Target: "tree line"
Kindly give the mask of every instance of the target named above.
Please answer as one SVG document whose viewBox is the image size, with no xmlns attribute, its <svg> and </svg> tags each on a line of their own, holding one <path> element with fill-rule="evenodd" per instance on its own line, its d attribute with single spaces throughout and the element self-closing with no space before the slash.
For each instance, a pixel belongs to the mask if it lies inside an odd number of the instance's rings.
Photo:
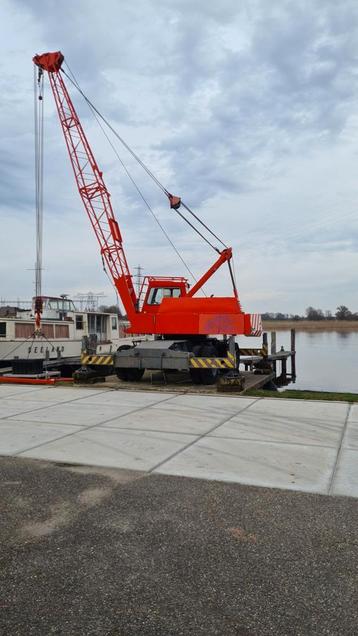
<svg viewBox="0 0 358 636">
<path fill-rule="evenodd" d="M 295 321 L 304 320 L 320 321 L 329 320 L 358 320 L 358 312 L 351 312 L 344 304 L 337 307 L 335 314 L 329 310 L 323 310 L 310 306 L 307 308 L 304 316 L 296 314 L 272 313 L 267 312 L 262 314 L 262 319 L 267 321 L 274 320 L 291 320 Z"/>
<path fill-rule="evenodd" d="M 270 312 L 262 313 L 262 319 L 268 321 L 278 321 L 289 320 L 293 321 L 306 320 L 318 321 L 327 320 L 358 320 L 358 312 L 352 313 L 344 304 L 337 307 L 335 314 L 333 314 L 329 309 L 324 311 L 311 306 L 306 309 L 305 315 L 281 313 L 282 312 L 272 313 Z M 99 311 L 111 313 L 117 313 L 120 319 L 126 319 L 126 316 L 121 314 L 119 307 L 116 305 L 105 306 L 107 305 L 100 305 Z"/>
</svg>

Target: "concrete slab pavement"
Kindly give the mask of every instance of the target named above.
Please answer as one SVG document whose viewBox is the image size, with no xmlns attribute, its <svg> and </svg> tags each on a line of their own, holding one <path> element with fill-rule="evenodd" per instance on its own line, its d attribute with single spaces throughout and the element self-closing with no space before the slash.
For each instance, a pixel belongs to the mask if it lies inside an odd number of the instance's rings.
<svg viewBox="0 0 358 636">
<path fill-rule="evenodd" d="M 303 444 L 335 447 L 339 444 L 342 432 L 342 427 L 347 417 L 349 406 L 344 403 L 328 403 L 307 401 L 271 400 L 264 399 L 256 402 L 247 411 L 232 418 L 213 433 L 215 436 L 250 440 L 255 441 L 266 441 L 293 444 Z"/>
<path fill-rule="evenodd" d="M 27 450 L 47 443 L 55 439 L 61 438 L 79 431 L 80 427 L 72 425 L 66 424 L 61 425 L 57 424 L 50 427 L 44 423 L 21 421 L 5 420 L 0 422 L 0 446 L 2 455 L 17 455 Z"/>
<path fill-rule="evenodd" d="M 0 453 L 64 462 L 140 470 L 165 474 L 231 481 L 240 483 L 327 494 L 340 494 L 358 497 L 358 409 L 342 403 L 283 400 L 227 396 L 181 394 L 159 391 L 114 390 L 77 387 L 14 387 L 0 386 Z"/>
<path fill-rule="evenodd" d="M 348 416 L 346 431 L 343 438 L 338 460 L 333 484 L 332 485 L 332 494 L 339 495 L 345 495 L 358 496 L 358 409 L 356 405 L 353 405 Z"/>
<path fill-rule="evenodd" d="M 328 493 L 330 478 L 336 455 L 336 450 L 331 448 L 296 444 L 291 445 L 275 443 L 265 441 L 261 442 L 205 436 L 192 446 L 157 468 L 157 472 L 164 474 L 176 475 L 235 482 L 251 485 L 261 485 L 267 487 L 313 492 Z"/>
<path fill-rule="evenodd" d="M 121 468 L 144 471 L 152 471 L 157 465 L 166 461 L 168 457 L 178 452 L 191 442 L 192 436 L 168 433 L 160 433 L 149 431 L 138 431 L 118 430 L 96 427 L 61 438 L 21 453 L 22 457 L 46 459 L 58 462 L 64 462 Z"/>
</svg>

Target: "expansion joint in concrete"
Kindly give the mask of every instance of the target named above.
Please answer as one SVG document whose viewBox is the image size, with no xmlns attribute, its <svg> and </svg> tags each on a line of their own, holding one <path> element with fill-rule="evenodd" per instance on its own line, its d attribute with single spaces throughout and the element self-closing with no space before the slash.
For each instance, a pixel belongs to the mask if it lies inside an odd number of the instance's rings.
<svg viewBox="0 0 358 636">
<path fill-rule="evenodd" d="M 343 443 L 347 428 L 350 414 L 352 406 L 350 403 L 347 408 L 347 412 L 340 439 L 338 448 L 335 462 L 333 468 L 329 484 L 327 494 L 332 494 L 335 479 L 338 468 L 341 455 L 342 451 Z"/>
<path fill-rule="evenodd" d="M 155 472 L 158 468 L 162 466 L 174 458 L 181 454 L 189 448 L 205 437 L 209 436 L 212 432 L 238 415 L 244 412 L 249 409 L 252 405 L 261 400 L 262 398 L 258 398 L 242 409 L 217 423 L 212 428 L 197 436 L 191 441 L 183 447 L 153 467 L 148 471 L 150 473 Z"/>
</svg>

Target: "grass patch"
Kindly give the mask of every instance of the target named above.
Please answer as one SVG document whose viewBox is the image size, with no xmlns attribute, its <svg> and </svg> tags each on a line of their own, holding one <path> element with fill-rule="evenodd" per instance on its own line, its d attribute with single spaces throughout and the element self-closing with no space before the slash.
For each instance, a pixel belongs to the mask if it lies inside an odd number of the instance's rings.
<svg viewBox="0 0 358 636">
<path fill-rule="evenodd" d="M 290 390 L 278 391 L 273 391 L 261 389 L 256 390 L 252 389 L 245 392 L 244 396 L 265 397 L 269 397 L 281 399 L 296 399 L 313 400 L 336 401 L 341 401 L 353 403 L 358 401 L 358 394 L 352 393 L 329 392 L 321 391 Z"/>
</svg>

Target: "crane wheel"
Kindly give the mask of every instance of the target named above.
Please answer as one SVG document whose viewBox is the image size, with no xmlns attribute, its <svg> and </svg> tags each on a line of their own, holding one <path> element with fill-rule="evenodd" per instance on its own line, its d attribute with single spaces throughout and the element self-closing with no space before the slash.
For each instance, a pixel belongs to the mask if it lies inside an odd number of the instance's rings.
<svg viewBox="0 0 358 636">
<path fill-rule="evenodd" d="M 213 384 L 217 381 L 219 373 L 219 369 L 215 368 L 202 368 L 200 369 L 190 369 L 190 374 L 193 384 L 200 384 L 209 385 Z M 200 346 L 194 347 L 193 352 L 197 357 L 202 357 L 215 358 L 218 354 L 215 347 L 210 344 L 205 344 Z"/>
<path fill-rule="evenodd" d="M 145 369 L 131 368 L 123 368 L 119 367 L 115 369 L 115 371 L 117 376 L 120 380 L 128 382 L 133 382 L 141 380 L 144 373 Z M 132 346 L 128 345 L 121 345 L 116 351 L 122 351 L 127 350 L 133 348 Z"/>
<path fill-rule="evenodd" d="M 209 385 L 213 384 L 217 381 L 219 374 L 219 369 L 215 368 L 209 368 L 205 369 L 200 369 L 201 377 L 201 383 Z M 200 356 L 203 357 L 214 358 L 218 356 L 216 349 L 213 345 L 204 345 L 201 347 Z"/>
<path fill-rule="evenodd" d="M 191 368 L 189 372 L 190 373 L 190 377 L 193 384 L 198 385 L 202 383 L 201 378 L 201 369 Z M 198 345 L 193 347 L 193 352 L 196 357 L 200 356 L 201 347 L 202 346 Z"/>
<path fill-rule="evenodd" d="M 119 379 L 123 381 L 131 382 L 140 381 L 144 373 L 144 369 L 130 368 L 117 368 L 116 370 L 116 374 Z"/>
</svg>

